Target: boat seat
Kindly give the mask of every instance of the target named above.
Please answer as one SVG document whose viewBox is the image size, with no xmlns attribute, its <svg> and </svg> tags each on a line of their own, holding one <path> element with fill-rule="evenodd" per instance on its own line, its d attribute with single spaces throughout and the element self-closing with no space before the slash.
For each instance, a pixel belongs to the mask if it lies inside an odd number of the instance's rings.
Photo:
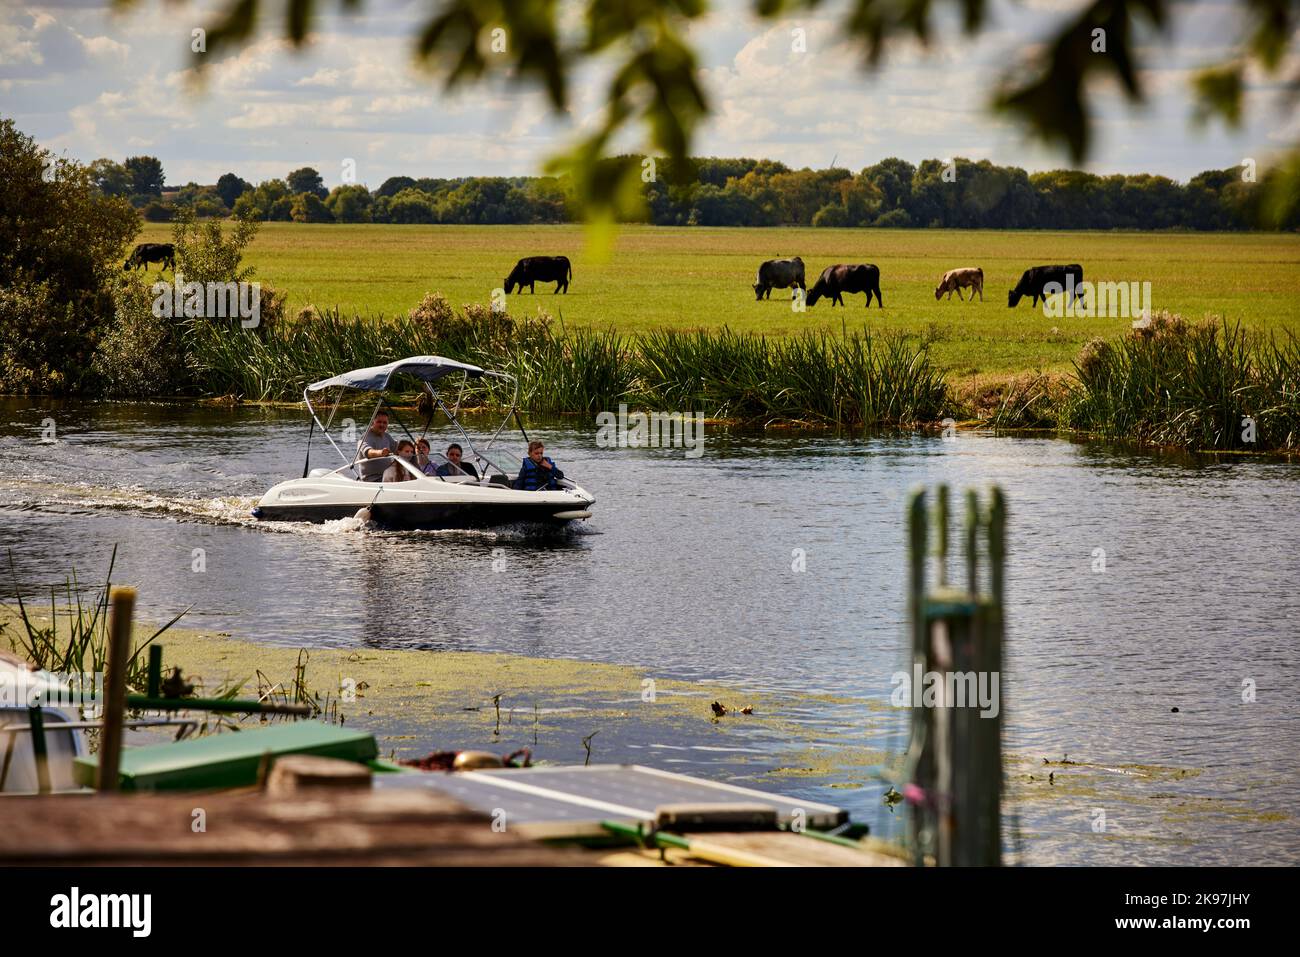
<svg viewBox="0 0 1300 957">
<path fill-rule="evenodd" d="M 310 471 L 308 477 L 322 477 L 331 474 L 332 470 L 323 468 L 315 468 Z"/>
</svg>

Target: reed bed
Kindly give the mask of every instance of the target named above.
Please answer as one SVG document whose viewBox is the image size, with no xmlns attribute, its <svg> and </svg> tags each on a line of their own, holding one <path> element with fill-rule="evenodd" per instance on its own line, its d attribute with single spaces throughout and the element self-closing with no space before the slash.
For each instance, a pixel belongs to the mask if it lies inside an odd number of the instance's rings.
<svg viewBox="0 0 1300 957">
<path fill-rule="evenodd" d="M 1118 340 L 1090 342 L 1075 365 L 1075 382 L 1063 401 L 1061 425 L 1105 437 L 1191 449 L 1230 450 L 1296 450 L 1300 445 L 1300 346 L 1294 334 L 1264 336 L 1249 333 L 1238 324 L 1210 320 L 1194 324 L 1170 313 L 1159 313 L 1143 328 L 1138 328 Z"/>
<path fill-rule="evenodd" d="M 338 311 L 305 314 L 261 328 L 193 321 L 187 337 L 190 370 L 197 388 L 209 394 L 236 395 L 255 400 L 293 400 L 306 385 L 348 368 L 379 364 L 404 355 L 437 354 L 506 371 L 520 380 L 522 406 L 532 412 L 586 414 L 615 409 L 621 402 L 639 402 L 658 408 L 747 421 L 804 421 L 845 426 L 902 425 L 936 421 L 949 412 L 948 384 L 930 361 L 927 344 L 911 344 L 904 336 L 853 333 L 838 337 L 813 332 L 778 340 L 730 331 L 668 332 L 634 336 L 585 328 L 558 333 L 546 315 L 516 320 L 474 306 L 450 320 L 441 298 L 430 297 L 407 317 L 346 317 Z M 511 398 L 503 384 L 481 379 L 469 388 L 465 403 L 503 405 Z"/>
<path fill-rule="evenodd" d="M 192 380 L 199 392 L 258 400 L 296 400 L 306 385 L 346 369 L 381 364 L 403 355 L 436 354 L 510 372 L 521 382 L 521 406 L 530 412 L 590 415 L 625 403 L 753 424 L 798 423 L 848 428 L 906 426 L 935 423 L 946 416 L 974 416 L 994 429 L 1056 429 L 1145 444 L 1215 450 L 1294 450 L 1300 447 L 1300 340 L 1292 333 L 1265 335 L 1217 320 L 1194 324 L 1165 312 L 1119 339 L 1089 342 L 1077 359 L 1072 376 L 1027 374 L 963 402 L 931 360 L 929 341 L 896 333 L 846 330 L 839 334 L 812 331 L 776 338 L 724 329 L 623 334 L 613 330 L 560 330 L 544 312 L 518 319 L 476 304 L 456 311 L 439 295 L 430 295 L 405 317 L 367 317 L 312 310 L 256 328 L 192 320 L 185 339 Z M 512 396 L 502 382 L 484 379 L 470 383 L 463 401 L 466 406 L 505 406 Z"/>
<path fill-rule="evenodd" d="M 65 582 L 62 609 L 57 603 L 57 589 L 50 588 L 49 625 L 39 624 L 32 619 L 22 595 L 12 551 L 8 551 L 8 562 L 15 588 L 19 630 L 10 639 L 12 649 L 36 667 L 55 673 L 85 675 L 102 674 L 106 671 L 109 641 L 111 580 L 118 550 L 114 546 L 103 585 L 90 603 L 86 603 L 74 568 Z M 188 608 L 170 620 L 144 641 L 135 642 L 126 669 L 128 687 L 144 689 L 147 673 L 147 661 L 140 653 L 182 618 Z"/>
</svg>

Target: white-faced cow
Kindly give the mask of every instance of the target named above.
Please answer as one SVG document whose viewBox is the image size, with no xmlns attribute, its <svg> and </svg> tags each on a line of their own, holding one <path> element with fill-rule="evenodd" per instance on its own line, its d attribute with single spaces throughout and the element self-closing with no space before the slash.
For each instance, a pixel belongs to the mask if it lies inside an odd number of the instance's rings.
<svg viewBox="0 0 1300 957">
<path fill-rule="evenodd" d="M 1046 300 L 1045 287 L 1054 283 L 1060 288 L 1053 291 L 1063 291 L 1067 297 L 1067 305 L 1077 295 L 1083 281 L 1083 269 L 1078 263 L 1069 265 L 1046 265 L 1031 267 L 1024 272 L 1015 288 L 1009 292 L 1008 301 L 1009 307 L 1015 307 L 1024 296 L 1031 296 L 1033 305 L 1037 306 L 1040 299 Z"/>
<path fill-rule="evenodd" d="M 124 264 L 124 270 L 132 270 L 136 268 L 143 268 L 147 270 L 149 262 L 160 262 L 162 270 L 169 268 L 175 271 L 174 256 L 174 244 L 143 243 L 137 245 Z"/>
<path fill-rule="evenodd" d="M 935 297 L 937 301 L 946 293 L 949 300 L 955 290 L 959 299 L 965 301 L 961 291 L 964 287 L 971 289 L 972 303 L 977 292 L 982 302 L 983 296 L 982 292 L 984 279 L 982 268 L 976 267 L 964 267 L 946 271 L 935 291 Z"/>
<path fill-rule="evenodd" d="M 842 297 L 844 293 L 866 293 L 866 306 L 869 307 L 873 293 L 882 309 L 883 303 L 880 291 L 878 267 L 872 264 L 837 264 L 826 268 L 808 295 L 806 305 L 811 307 L 822 297 L 829 297 L 833 304 L 845 305 Z"/>
<path fill-rule="evenodd" d="M 569 259 L 564 256 L 539 256 L 520 259 L 504 282 L 506 295 L 512 294 L 517 286 L 522 291 L 523 286 L 528 286 L 530 293 L 534 292 L 534 282 L 556 282 L 555 294 L 562 291 L 566 293 L 572 276 L 572 269 Z"/>
<path fill-rule="evenodd" d="M 756 280 L 753 286 L 758 301 L 770 297 L 770 293 L 773 288 L 783 289 L 793 287 L 807 291 L 805 279 L 805 269 L 803 261 L 798 256 L 789 259 L 769 260 L 762 263 L 758 270 Z"/>
</svg>

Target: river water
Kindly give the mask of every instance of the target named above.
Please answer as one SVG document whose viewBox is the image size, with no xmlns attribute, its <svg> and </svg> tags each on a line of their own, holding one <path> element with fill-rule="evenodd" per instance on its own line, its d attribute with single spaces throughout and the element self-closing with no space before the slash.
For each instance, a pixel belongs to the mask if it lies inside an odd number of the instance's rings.
<svg viewBox="0 0 1300 957">
<path fill-rule="evenodd" d="M 539 423 L 532 430 L 565 471 L 597 496 L 593 519 L 568 534 L 390 533 L 342 522 L 330 526 L 258 525 L 247 512 L 273 482 L 302 473 L 306 417 L 296 410 L 6 400 L 0 407 L 0 546 L 13 549 L 22 589 L 33 594 L 63 581 L 72 568 L 93 583 L 118 545 L 117 581 L 140 587 L 140 615 L 161 621 L 192 603 L 186 624 L 259 641 L 304 645 L 496 651 L 641 665 L 652 674 L 796 695 L 816 748 L 832 753 L 846 741 L 896 753 L 904 744 L 905 713 L 888 707 L 895 673 L 906 666 L 904 509 L 908 490 L 917 484 L 1004 488 L 1009 507 L 1007 721 L 1010 859 L 1035 863 L 1299 863 L 1300 725 L 1295 692 L 1300 676 L 1300 466 L 1275 460 L 1161 457 L 1063 441 L 961 433 L 953 440 L 915 435 L 865 438 L 712 430 L 698 459 L 673 449 L 599 449 L 587 423 Z M 879 782 L 862 779 L 836 789 L 791 778 L 779 789 L 841 804 L 891 837 L 898 824 L 881 810 Z M 686 770 L 739 781 L 731 756 L 700 749 Z M 1089 786 L 1053 792 L 1042 776 L 1053 771 Z M 393 608 L 416 611 L 407 627 L 375 613 Z M 604 756 L 653 764 L 657 751 Z M 0 594 L 10 601 L 17 586 L 5 569 Z M 191 571 L 196 548 L 204 549 L 206 571 Z M 312 465 L 332 464 L 318 443 Z M 854 714 L 884 715 L 864 725 Z"/>
</svg>

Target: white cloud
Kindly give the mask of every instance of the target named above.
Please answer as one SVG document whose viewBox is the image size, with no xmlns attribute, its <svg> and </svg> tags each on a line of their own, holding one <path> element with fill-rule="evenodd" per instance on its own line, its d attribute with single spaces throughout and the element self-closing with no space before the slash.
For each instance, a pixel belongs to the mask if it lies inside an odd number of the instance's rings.
<svg viewBox="0 0 1300 957">
<path fill-rule="evenodd" d="M 329 88 L 337 87 L 341 81 L 343 75 L 341 70 L 322 67 L 309 77 L 305 77 L 295 81 L 294 85 L 299 87 L 314 86 Z"/>
</svg>

